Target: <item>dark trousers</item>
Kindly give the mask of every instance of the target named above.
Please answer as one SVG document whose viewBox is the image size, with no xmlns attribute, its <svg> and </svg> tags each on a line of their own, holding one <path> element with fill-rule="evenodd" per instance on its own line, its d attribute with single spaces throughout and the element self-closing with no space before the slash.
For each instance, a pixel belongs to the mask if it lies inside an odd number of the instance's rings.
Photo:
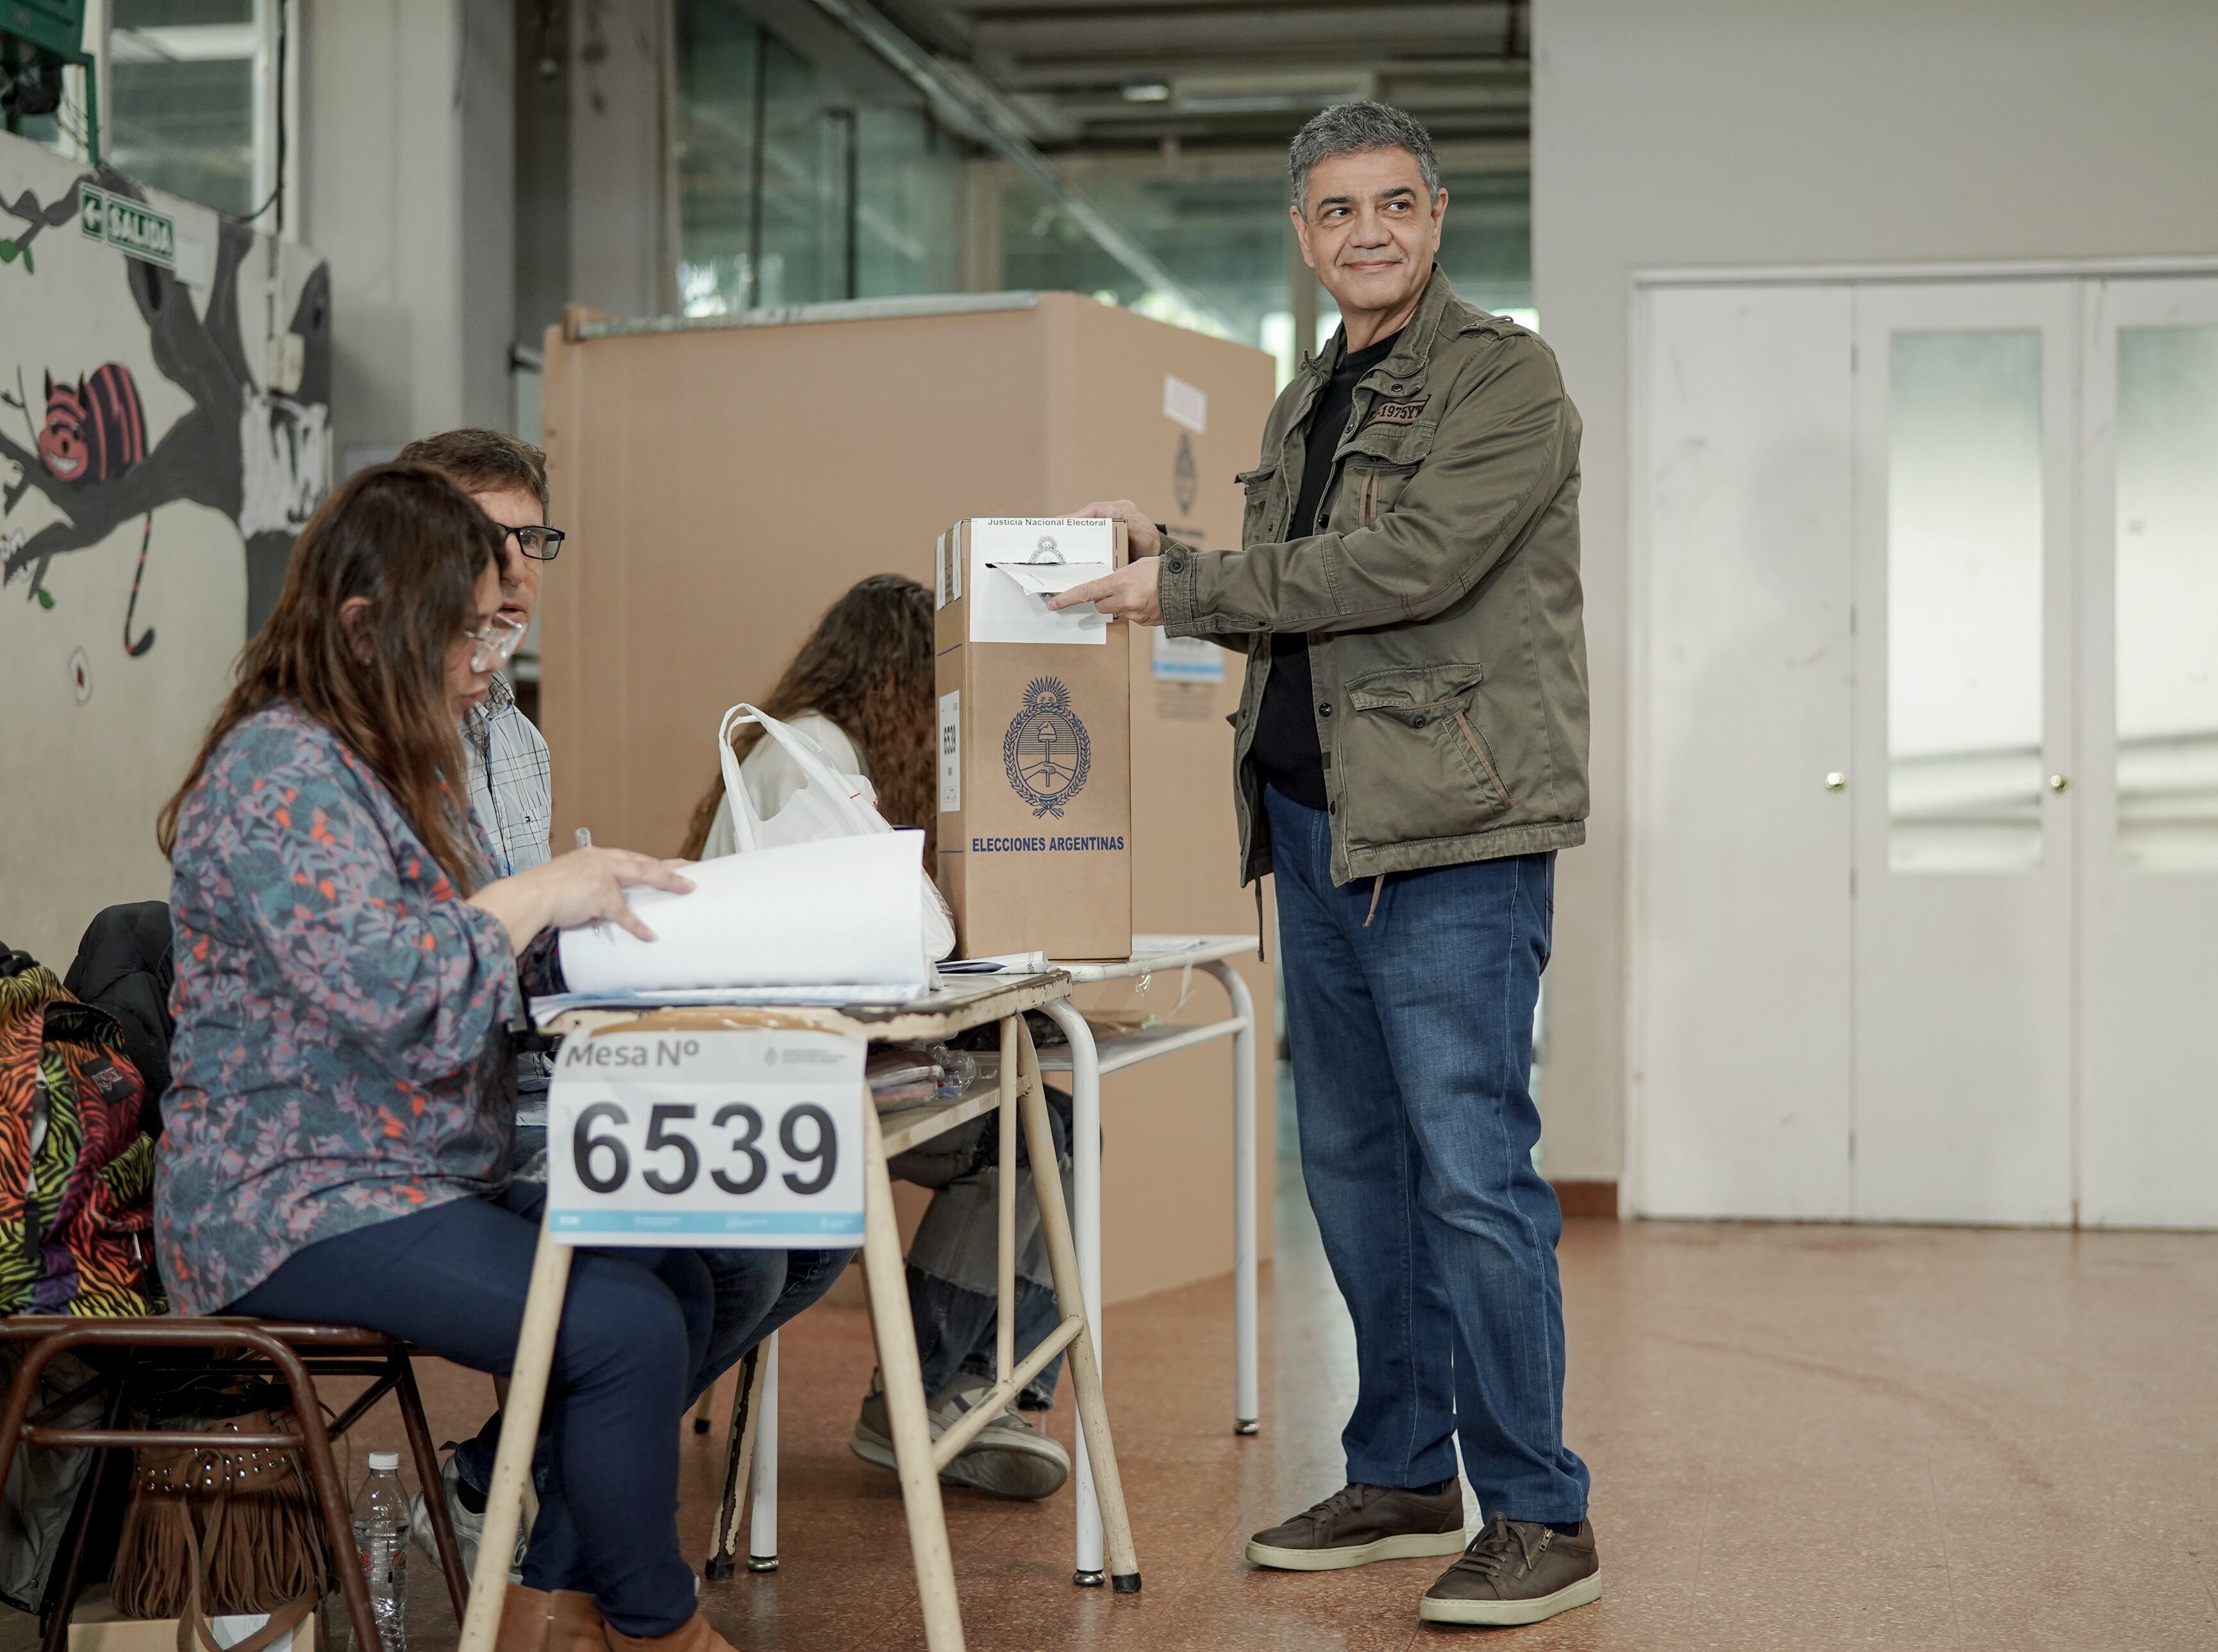
<svg viewBox="0 0 2218 1652">
<path fill-rule="evenodd" d="M 550 1381 L 546 1426 L 548 1464 L 523 1575 L 528 1587 L 589 1591 L 610 1624 L 629 1636 L 658 1637 L 683 1626 L 697 1612 L 694 1576 L 679 1548 L 677 1526 L 680 1423 L 709 1340 L 715 1296 L 707 1269 L 693 1251 L 579 1250 L 571 1268 Z M 226 1311 L 262 1317 L 335 1321 L 381 1331 L 472 1369 L 502 1376 L 511 1369 L 538 1234 L 544 1185 L 517 1182 L 499 1199 L 462 1198 L 307 1246 Z"/>
<path fill-rule="evenodd" d="M 1000 1118 L 990 1112 L 943 1136 L 895 1156 L 889 1167 L 894 1176 L 935 1191 L 908 1249 L 905 1270 L 926 1395 L 935 1401 L 961 1377 L 993 1379 L 996 1371 Z M 1014 1352 L 1018 1360 L 1028 1356 L 1061 1322 L 1030 1166 L 1029 1146 L 1020 1135 L 1017 1148 L 1017 1261 Z M 1067 1210 L 1072 1203 L 1071 1096 L 1050 1085 L 1045 1093 Z M 1050 1410 L 1063 1358 L 1059 1352 L 1021 1392 L 1020 1409 Z"/>
<path fill-rule="evenodd" d="M 1552 924 L 1552 853 L 1539 853 L 1398 874 L 1335 887 L 1328 816 L 1267 789 L 1303 1174 L 1329 1265 L 1354 1322 L 1358 1399 L 1342 1437 L 1350 1481 L 1408 1488 L 1453 1478 L 1459 1438 L 1465 1472 L 1485 1515 L 1575 1524 L 1585 1513 L 1589 1471 L 1562 1440 L 1564 1337 L 1555 1246 L 1562 1229 L 1558 1201 L 1532 1161 L 1540 1123 L 1529 1089 L 1533 1021 Z"/>
</svg>

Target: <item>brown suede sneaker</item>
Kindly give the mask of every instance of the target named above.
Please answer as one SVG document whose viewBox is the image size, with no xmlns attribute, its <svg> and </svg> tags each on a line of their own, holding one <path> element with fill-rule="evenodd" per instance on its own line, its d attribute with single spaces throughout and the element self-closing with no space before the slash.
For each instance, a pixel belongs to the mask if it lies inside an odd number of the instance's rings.
<svg viewBox="0 0 2218 1652">
<path fill-rule="evenodd" d="M 1260 1566 L 1302 1571 L 1338 1570 L 1388 1559 L 1434 1556 L 1454 1553 L 1463 1546 L 1463 1507 L 1459 1484 L 1452 1482 L 1445 1491 L 1435 1494 L 1352 1483 L 1286 1523 L 1255 1534 L 1246 1547 L 1247 1559 Z"/>
<path fill-rule="evenodd" d="M 1443 1574 L 1420 1602 L 1420 1619 L 1439 1623 L 1497 1626 L 1530 1624 L 1598 1599 L 1602 1592 L 1597 1550 L 1591 1522 L 1582 1522 L 1576 1537 L 1563 1537 L 1546 1525 L 1511 1520 L 1494 1514 L 1457 1562 Z"/>
</svg>

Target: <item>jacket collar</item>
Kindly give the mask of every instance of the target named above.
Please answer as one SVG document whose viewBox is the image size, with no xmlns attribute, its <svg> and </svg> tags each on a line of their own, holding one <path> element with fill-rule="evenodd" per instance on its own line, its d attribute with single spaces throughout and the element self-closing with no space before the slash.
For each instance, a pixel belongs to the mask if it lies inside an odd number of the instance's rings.
<svg viewBox="0 0 2218 1652">
<path fill-rule="evenodd" d="M 1397 343 L 1385 360 L 1366 374 L 1365 383 L 1412 382 L 1421 381 L 1429 361 L 1442 315 L 1455 296 L 1445 271 L 1435 263 L 1417 307 L 1397 336 Z M 1347 352 L 1345 325 L 1336 328 L 1324 350 L 1304 358 L 1302 370 L 1314 373 L 1320 383 L 1327 380 Z"/>
</svg>

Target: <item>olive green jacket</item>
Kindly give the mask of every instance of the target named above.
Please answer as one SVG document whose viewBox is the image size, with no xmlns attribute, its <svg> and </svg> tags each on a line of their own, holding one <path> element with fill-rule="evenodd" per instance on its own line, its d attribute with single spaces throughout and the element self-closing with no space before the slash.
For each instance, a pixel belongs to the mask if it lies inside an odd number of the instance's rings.
<svg viewBox="0 0 2218 1652">
<path fill-rule="evenodd" d="M 1165 630 L 1248 647 L 1249 664 L 1236 730 L 1236 784 L 1244 882 L 1270 869 L 1268 834 L 1250 749 L 1270 665 L 1269 633 L 1306 632 L 1329 800 L 1335 882 L 1579 845 L 1588 812 L 1589 709 L 1578 550 L 1579 423 L 1548 346 L 1529 331 L 1460 301 L 1436 267 L 1418 309 L 1386 360 L 1360 380 L 1317 523 L 1291 523 L 1305 460 L 1304 422 L 1345 349 L 1344 331 L 1282 392 L 1265 427 L 1259 467 L 1240 477 L 1247 493 L 1241 550 L 1211 553 L 1166 539 L 1158 587 Z"/>
</svg>

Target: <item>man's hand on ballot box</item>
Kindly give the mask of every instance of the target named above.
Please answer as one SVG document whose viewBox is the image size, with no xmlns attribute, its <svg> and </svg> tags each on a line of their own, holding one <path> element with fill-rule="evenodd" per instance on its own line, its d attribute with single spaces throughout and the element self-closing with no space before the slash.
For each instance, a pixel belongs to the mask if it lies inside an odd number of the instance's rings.
<svg viewBox="0 0 2218 1652">
<path fill-rule="evenodd" d="M 1158 529 L 1129 500 L 1096 501 L 1072 516 L 1121 518 L 1127 527 L 1127 548 L 1132 559 L 1124 567 L 1106 578 L 1074 587 L 1046 600 L 1049 608 L 1059 610 L 1089 603 L 1110 618 L 1159 626 L 1162 618 L 1158 593 L 1160 567 L 1155 559 L 1162 546 Z"/>
</svg>

